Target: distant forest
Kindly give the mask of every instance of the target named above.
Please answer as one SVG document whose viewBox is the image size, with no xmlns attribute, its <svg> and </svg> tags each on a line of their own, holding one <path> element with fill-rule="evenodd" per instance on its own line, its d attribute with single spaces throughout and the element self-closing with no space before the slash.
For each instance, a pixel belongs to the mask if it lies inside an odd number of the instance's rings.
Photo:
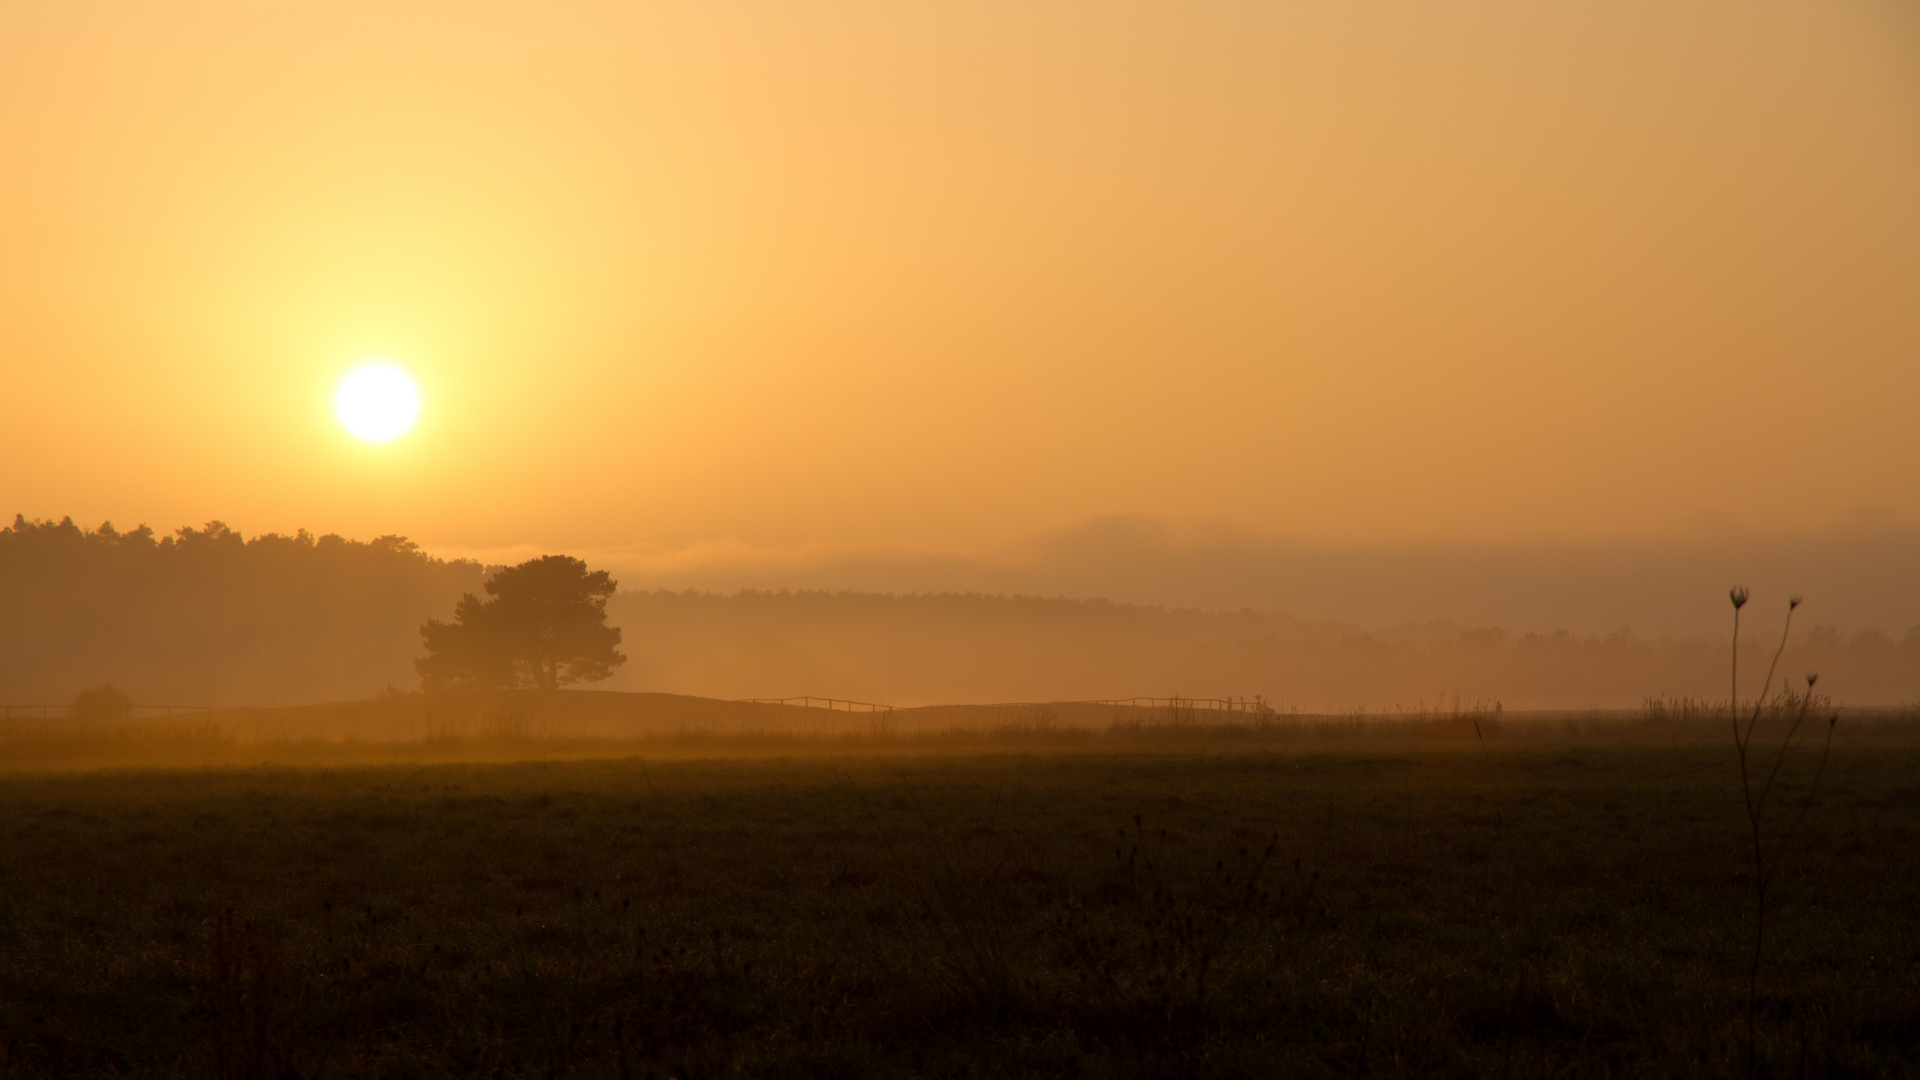
<svg viewBox="0 0 1920 1080">
<path fill-rule="evenodd" d="M 434 559 L 399 535 L 358 542 L 335 536 L 261 534 L 249 540 L 219 521 L 161 536 L 144 527 L 121 533 L 108 524 L 85 531 L 70 521 L 32 521 L 17 516 L 11 528 L 0 529 L 0 697 L 8 703 L 64 703 L 81 688 L 111 682 L 139 704 L 291 704 L 367 697 L 388 684 L 410 690 L 418 683 L 412 662 L 421 652 L 420 626 L 428 616 L 447 617 L 463 593 L 480 591 L 484 571 L 478 562 Z"/>
<path fill-rule="evenodd" d="M 631 661 L 598 689 L 665 691 L 726 698 L 813 695 L 897 704 L 1066 700 L 1134 696 L 1264 696 L 1283 709 L 1388 711 L 1451 702 L 1500 700 L 1509 707 L 1624 707 L 1654 696 L 1726 696 L 1726 642 L 1722 639 L 1643 639 L 1626 630 L 1603 636 L 1516 632 L 1439 622 L 1373 629 L 1250 611 L 1231 613 L 1035 597 L 752 591 L 730 594 L 628 591 L 606 606 Z M 0 532 L 0 700 L 15 704 L 64 703 L 82 688 L 111 682 L 139 704 L 292 704 L 368 697 L 385 686 L 414 690 L 423 622 L 448 618 L 463 593 L 479 593 L 487 570 L 476 562 L 434 559 L 398 535 L 358 542 L 331 535 L 242 535 L 218 522 L 165 535 L 19 518 Z M 1817 669 L 1822 690 L 1848 705 L 1920 701 L 1920 625 L 1895 634 L 1798 627 L 1782 668 L 1794 678 Z M 1743 666 L 1753 680 L 1777 639 L 1778 615 L 1759 602 L 1749 608 Z"/>
<path fill-rule="evenodd" d="M 1726 698 L 1728 647 L 1726 639 L 1644 639 L 1625 629 L 1599 637 L 1461 627 L 1442 621 L 1374 629 L 1256 612 L 1223 613 L 1084 600 L 947 594 L 908 596 L 817 592 L 746 592 L 730 595 L 662 592 L 620 594 L 608 607 L 612 621 L 624 627 L 630 663 L 606 689 L 649 689 L 721 697 L 825 695 L 900 705 L 951 702 L 1033 702 L 1143 696 L 1263 696 L 1283 709 L 1387 711 L 1496 700 L 1511 708 L 1633 707 L 1650 697 Z M 1846 705 L 1904 704 L 1920 700 L 1920 625 L 1896 638 L 1875 630 L 1844 635 L 1832 627 L 1799 625 L 1781 667 L 1796 682 L 1811 670 L 1821 672 L 1820 689 Z M 1743 625 L 1743 693 L 1752 693 L 1778 639 L 1780 611 L 1750 604 Z"/>
</svg>

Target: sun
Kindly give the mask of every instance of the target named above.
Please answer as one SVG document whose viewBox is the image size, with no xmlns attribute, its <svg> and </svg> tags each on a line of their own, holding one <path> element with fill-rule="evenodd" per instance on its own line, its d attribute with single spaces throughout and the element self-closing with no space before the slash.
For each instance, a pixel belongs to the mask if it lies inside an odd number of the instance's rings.
<svg viewBox="0 0 1920 1080">
<path fill-rule="evenodd" d="M 336 392 L 334 401 L 336 414 L 347 430 L 360 439 L 372 442 L 388 442 L 404 434 L 414 425 L 420 409 L 419 395 L 410 377 L 398 367 L 386 362 L 367 362 L 356 367 L 343 378 Z"/>
</svg>

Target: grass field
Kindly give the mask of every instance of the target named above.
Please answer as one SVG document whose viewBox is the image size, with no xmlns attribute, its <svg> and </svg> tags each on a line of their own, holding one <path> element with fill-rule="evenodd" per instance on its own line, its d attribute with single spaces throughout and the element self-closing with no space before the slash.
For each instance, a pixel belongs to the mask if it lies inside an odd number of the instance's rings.
<svg viewBox="0 0 1920 1080">
<path fill-rule="evenodd" d="M 18 773 L 0 777 L 0 1070 L 12 1075 L 263 1076 L 1744 1075 L 1752 908 L 1738 780 L 1718 727 L 1515 734 L 1510 724 L 1489 738 L 1230 738 L 982 740 L 963 754 L 937 744 L 721 758 Z M 1892 1076 L 1920 1071 L 1920 743 L 1906 727 L 1856 727 L 1837 741 L 1818 802 L 1781 873 L 1760 980 L 1757 1071 L 1767 1075 Z"/>
</svg>

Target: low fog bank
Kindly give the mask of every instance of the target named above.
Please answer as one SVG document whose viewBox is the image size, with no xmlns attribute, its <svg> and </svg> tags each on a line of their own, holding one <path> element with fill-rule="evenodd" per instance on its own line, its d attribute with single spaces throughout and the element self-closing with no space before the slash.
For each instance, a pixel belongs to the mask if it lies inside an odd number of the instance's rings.
<svg viewBox="0 0 1920 1080">
<path fill-rule="evenodd" d="M 1006 595 L 1019 581 L 1010 576 L 995 595 L 925 592 L 933 578 L 901 576 L 894 593 L 626 591 L 608 605 L 630 660 L 604 688 L 724 698 L 818 696 L 903 705 L 1184 696 L 1266 698 L 1281 708 L 1336 711 L 1497 699 L 1509 708 L 1629 707 L 1651 696 L 1725 696 L 1727 584 L 1740 580 L 1755 588 L 1746 692 L 1752 692 L 1790 586 L 1808 594 L 1783 671 L 1820 671 L 1822 689 L 1844 704 L 1883 705 L 1920 701 L 1920 563 L 1909 535 L 1889 532 L 1822 541 L 1768 541 L 1741 557 L 1665 556 L 1582 563 L 1566 551 L 1502 560 L 1493 552 L 1403 558 L 1379 552 L 1320 553 L 1297 563 L 1230 537 L 1181 537 L 1148 523 L 1110 522 L 1039 546 L 1026 563 L 1004 563 L 1006 574 L 1050 572 L 1048 595 L 1163 580 L 1166 592 L 1242 600 L 1229 609 Z M 83 688 L 110 682 L 140 705 L 290 705 L 365 698 L 385 687 L 413 690 L 423 621 L 448 618 L 462 593 L 479 592 L 486 571 L 478 561 L 436 559 L 398 535 L 363 542 L 310 534 L 246 536 L 218 522 L 168 535 L 20 519 L 0 532 L 0 704 L 61 705 Z"/>
<path fill-rule="evenodd" d="M 1509 708 L 1632 708 L 1650 697 L 1726 697 L 1728 652 L 1724 637 L 1648 638 L 1624 630 L 1604 635 L 1518 633 L 1435 621 L 1382 629 L 1254 612 L 1221 613 L 1087 601 L 994 596 L 746 592 L 730 595 L 659 591 L 621 594 L 609 603 L 610 618 L 625 628 L 629 663 L 606 687 L 736 699 L 807 694 L 898 705 L 950 702 L 1036 702 L 1145 696 L 1262 697 L 1280 708 L 1324 711 L 1409 709 L 1453 702 L 1501 702 Z M 1920 625 L 1897 637 L 1873 630 L 1849 634 L 1807 620 L 1796 628 L 1781 670 L 1797 680 L 1812 670 L 1821 673 L 1820 690 L 1854 705 L 1896 704 L 1920 699 Z M 1778 638 L 1778 616 L 1758 603 L 1748 610 L 1743 693 L 1752 692 Z"/>
<path fill-rule="evenodd" d="M 1804 535 L 1738 536 L 1676 541 L 1336 547 L 1265 537 L 1223 527 L 1191 528 L 1148 517 L 1110 517 L 1033 540 L 996 555 L 973 557 L 716 548 L 644 552 L 608 549 L 589 558 L 612 567 L 628 589 L 718 592 L 793 589 L 907 594 L 940 592 L 1109 598 L 1118 602 L 1209 610 L 1282 612 L 1299 619 L 1377 628 L 1444 619 L 1463 627 L 1505 627 L 1512 631 L 1602 636 L 1628 626 L 1644 636 L 1713 637 L 1724 629 L 1727 587 L 1742 582 L 1763 600 L 1798 593 L 1809 598 L 1803 615 L 1848 634 L 1875 629 L 1896 637 L 1920 622 L 1920 531 L 1864 514 L 1854 527 Z"/>
</svg>

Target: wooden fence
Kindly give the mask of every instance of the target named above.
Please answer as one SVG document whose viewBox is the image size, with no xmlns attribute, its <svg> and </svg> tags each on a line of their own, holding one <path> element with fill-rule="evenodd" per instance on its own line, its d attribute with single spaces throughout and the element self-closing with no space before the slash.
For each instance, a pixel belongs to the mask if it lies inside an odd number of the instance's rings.
<svg viewBox="0 0 1920 1080">
<path fill-rule="evenodd" d="M 789 705 L 806 708 L 818 708 L 854 712 L 892 712 L 895 707 L 890 705 L 829 698 L 799 697 L 773 699 L 757 698 L 738 699 L 739 703 L 781 705 Z"/>
<path fill-rule="evenodd" d="M 1188 698 L 1180 697 L 1162 698 L 1140 697 L 1067 703 L 1146 708 L 1165 708 L 1179 710 L 1195 710 L 1269 714 L 1276 711 L 1266 700 L 1263 694 L 1245 698 Z"/>
</svg>

